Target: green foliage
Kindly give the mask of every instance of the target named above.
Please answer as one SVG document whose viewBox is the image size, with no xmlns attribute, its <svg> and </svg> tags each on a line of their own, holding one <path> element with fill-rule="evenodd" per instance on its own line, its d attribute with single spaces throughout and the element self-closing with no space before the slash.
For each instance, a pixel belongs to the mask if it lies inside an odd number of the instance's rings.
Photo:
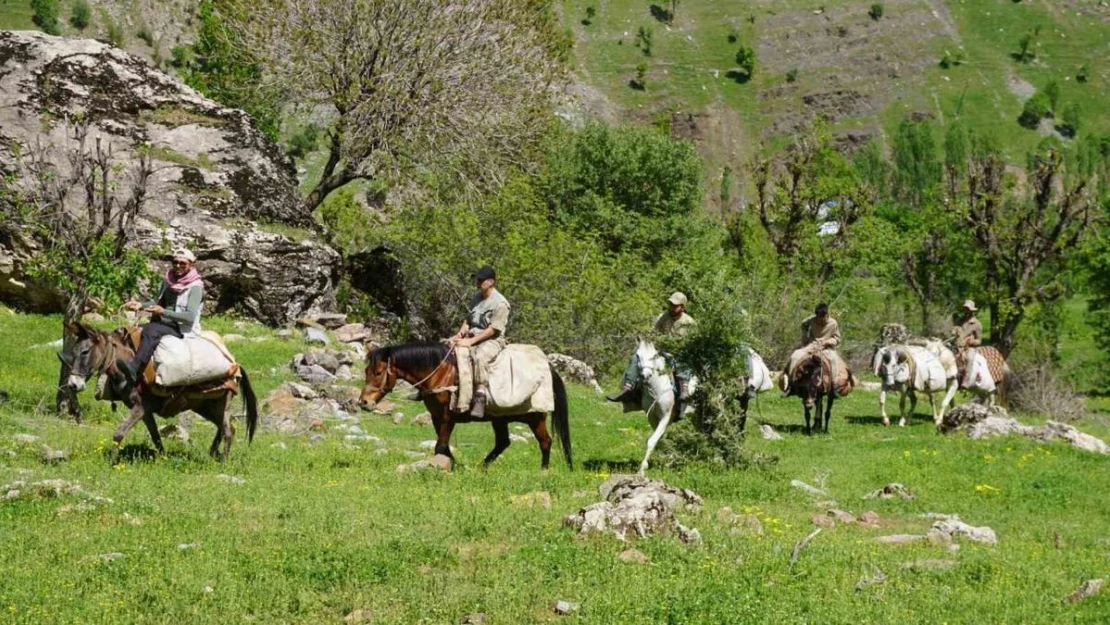
<svg viewBox="0 0 1110 625">
<path fill-rule="evenodd" d="M 240 44 L 239 34 L 227 24 L 226 15 L 236 10 L 236 5 L 226 0 L 201 0 L 197 10 L 197 37 L 192 56 L 174 54 L 175 62 L 183 62 L 183 80 L 190 86 L 224 105 L 245 110 L 265 134 L 276 142 L 279 138 L 281 100 L 276 94 L 264 92 L 260 86 L 261 72 L 260 66 Z"/>
<path fill-rule="evenodd" d="M 964 62 L 964 55 L 962 51 L 958 50 L 953 54 L 946 49 L 938 65 L 943 69 L 949 69 L 956 66 L 962 65 Z"/>
<path fill-rule="evenodd" d="M 636 46 L 641 49 L 645 56 L 651 56 L 653 41 L 653 29 L 649 26 L 640 26 L 637 32 L 636 39 Z"/>
<path fill-rule="evenodd" d="M 596 8 L 593 6 L 588 6 L 585 10 L 585 18 L 581 22 L 585 26 L 591 25 L 596 15 Z"/>
<path fill-rule="evenodd" d="M 727 36 L 727 40 L 729 44 L 734 44 L 738 42 L 740 37 L 740 28 L 737 26 L 732 26 L 729 31 Z"/>
<path fill-rule="evenodd" d="M 317 148 L 319 137 L 319 129 L 315 124 L 309 123 L 304 125 L 295 133 L 289 138 L 288 143 L 287 154 L 292 158 L 297 159 L 302 158 Z"/>
<path fill-rule="evenodd" d="M 61 35 L 61 30 L 59 22 L 59 11 L 58 0 L 31 0 L 31 7 L 33 11 L 33 21 L 38 26 L 46 33 L 52 35 Z"/>
<path fill-rule="evenodd" d="M 1015 60 L 1027 64 L 1032 62 L 1036 57 L 1037 37 L 1038 39 L 1041 27 L 1037 25 L 1029 31 L 1022 35 L 1018 42 L 1018 51 L 1012 55 Z"/>
<path fill-rule="evenodd" d="M 1089 81 L 1091 70 L 1090 62 L 1085 62 L 1078 71 L 1076 75 L 1076 81 L 1079 83 L 1086 83 Z"/>
<path fill-rule="evenodd" d="M 876 139 L 872 139 L 853 156 L 853 167 L 872 192 L 872 202 L 877 204 L 880 199 L 888 197 L 890 185 L 890 164 L 883 152 L 881 144 Z"/>
<path fill-rule="evenodd" d="M 153 35 L 149 29 L 146 25 L 141 25 L 136 33 L 136 38 L 146 43 L 148 46 L 153 47 L 154 45 L 154 39 Z"/>
<path fill-rule="evenodd" d="M 140 284 L 158 281 L 158 274 L 150 269 L 145 254 L 137 250 L 127 250 L 121 255 L 117 253 L 115 235 L 109 234 L 92 241 L 84 256 L 74 256 L 71 251 L 61 247 L 50 247 L 35 257 L 28 266 L 29 273 L 34 279 L 53 285 L 64 292 L 71 293 L 81 290 L 89 297 L 102 301 L 108 311 L 116 309 L 131 295 L 138 292 Z"/>
<path fill-rule="evenodd" d="M 795 68 L 787 72 L 786 77 L 786 82 L 791 83 L 796 82 L 798 75 L 799 69 Z"/>
<path fill-rule="evenodd" d="M 918 208 L 929 202 L 938 191 L 942 173 L 937 150 L 933 137 L 934 129 L 931 123 L 924 121 L 915 121 L 906 118 L 900 124 L 893 138 L 893 195 L 897 199 Z"/>
<path fill-rule="evenodd" d="M 1022 112 L 1018 119 L 1018 123 L 1022 126 L 1029 129 L 1036 129 L 1042 119 L 1049 115 L 1051 111 L 1051 103 L 1047 95 L 1041 92 L 1037 92 L 1025 102 Z"/>
<path fill-rule="evenodd" d="M 76 0 L 72 7 L 70 21 L 71 25 L 79 30 L 84 30 L 90 24 L 91 18 L 91 10 L 87 0 Z"/>
<path fill-rule="evenodd" d="M 182 69 L 191 67 L 195 61 L 196 57 L 192 47 L 187 45 L 176 45 L 171 50 L 171 65 L 177 68 Z"/>
<path fill-rule="evenodd" d="M 1094 233 L 1083 251 L 1082 264 L 1088 275 L 1088 285 L 1089 290 L 1087 320 L 1094 329 L 1094 341 L 1102 351 L 1100 374 L 1102 379 L 1097 382 L 1104 387 L 1110 386 L 1110 232 L 1103 228 Z"/>
<path fill-rule="evenodd" d="M 754 50 L 751 46 L 741 46 L 737 52 L 735 58 L 736 62 L 744 72 L 749 79 L 754 75 L 754 71 L 756 60 L 756 56 Z"/>
<path fill-rule="evenodd" d="M 106 24 L 106 38 L 111 45 L 118 47 L 123 47 L 125 40 L 125 34 L 121 25 L 109 17 Z"/>
<path fill-rule="evenodd" d="M 884 11 L 884 7 L 882 3 L 873 3 L 870 7 L 868 14 L 872 20 L 877 21 L 881 19 L 883 15 Z"/>
<path fill-rule="evenodd" d="M 646 61 L 642 61 L 636 65 L 636 75 L 632 82 L 632 87 L 639 90 L 646 90 L 646 75 L 648 67 Z"/>
<path fill-rule="evenodd" d="M 1072 102 L 1064 108 L 1061 118 L 1061 122 L 1058 127 L 1061 133 L 1068 137 L 1075 137 L 1078 133 L 1080 129 L 1081 117 L 1081 110 L 1078 103 Z"/>
<path fill-rule="evenodd" d="M 610 252 L 633 251 L 653 263 L 699 242 L 702 189 L 702 164 L 693 146 L 687 142 L 674 140 L 650 128 L 626 127 L 612 128 L 594 122 L 572 136 L 553 141 L 547 165 L 536 185 L 547 200 L 552 217 L 559 223 L 598 241 Z"/>
<path fill-rule="evenodd" d="M 1044 87 L 1043 92 L 1048 99 L 1050 114 L 1055 115 L 1057 114 L 1060 95 L 1060 89 L 1058 83 L 1054 80 L 1050 80 Z"/>
</svg>

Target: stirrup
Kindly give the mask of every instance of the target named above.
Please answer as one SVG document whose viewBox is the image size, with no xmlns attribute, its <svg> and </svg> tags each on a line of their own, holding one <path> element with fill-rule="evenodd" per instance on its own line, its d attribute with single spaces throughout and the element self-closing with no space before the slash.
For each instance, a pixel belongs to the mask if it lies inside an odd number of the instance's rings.
<svg viewBox="0 0 1110 625">
<path fill-rule="evenodd" d="M 484 417 L 487 400 L 487 393 L 475 393 L 475 394 L 470 412 L 471 417 L 480 418 Z"/>
</svg>

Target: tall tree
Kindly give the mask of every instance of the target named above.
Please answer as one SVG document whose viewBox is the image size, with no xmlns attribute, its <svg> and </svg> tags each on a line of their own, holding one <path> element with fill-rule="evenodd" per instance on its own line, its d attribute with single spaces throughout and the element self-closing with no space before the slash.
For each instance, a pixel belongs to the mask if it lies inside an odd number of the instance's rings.
<svg viewBox="0 0 1110 625">
<path fill-rule="evenodd" d="M 933 126 L 925 121 L 917 121 L 906 119 L 899 126 L 893 140 L 893 192 L 896 199 L 918 209 L 935 197 L 942 177 L 942 170 L 933 136 Z"/>
<path fill-rule="evenodd" d="M 980 136 L 972 135 L 965 162 L 951 165 L 960 182 L 951 185 L 958 193 L 948 203 L 972 233 L 976 253 L 982 258 L 991 324 L 991 341 L 1006 355 L 1014 349 L 1017 330 L 1029 307 L 1034 303 L 1055 301 L 1065 294 L 1059 273 L 1092 225 L 1101 220 L 1098 174 L 1083 151 L 1068 151 L 1058 140 L 1046 140 L 1029 156 L 1025 180 L 1008 186 L 1005 163 L 996 145 Z"/>
<path fill-rule="evenodd" d="M 261 62 L 263 82 L 284 91 L 291 101 L 330 116 L 328 156 L 320 179 L 304 200 L 309 209 L 317 207 L 329 193 L 356 179 L 379 179 L 398 172 L 440 164 L 470 184 L 498 174 L 500 165 L 516 162 L 543 132 L 555 82 L 561 77 L 560 44 L 546 3 L 532 0 L 230 0 L 226 18 L 236 33 L 234 42 Z"/>
</svg>

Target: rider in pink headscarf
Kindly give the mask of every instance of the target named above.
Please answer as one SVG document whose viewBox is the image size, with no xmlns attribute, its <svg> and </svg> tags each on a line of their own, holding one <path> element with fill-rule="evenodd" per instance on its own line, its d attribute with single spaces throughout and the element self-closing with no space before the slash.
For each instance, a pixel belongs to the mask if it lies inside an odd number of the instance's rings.
<svg viewBox="0 0 1110 625">
<path fill-rule="evenodd" d="M 142 310 L 151 314 L 152 320 L 142 327 L 140 347 L 134 360 L 117 360 L 117 367 L 133 385 L 139 381 L 140 373 L 149 361 L 163 336 L 172 335 L 182 339 L 185 335 L 195 335 L 201 332 L 200 320 L 204 294 L 203 282 L 195 267 L 196 257 L 189 249 L 182 248 L 174 252 L 171 267 L 165 275 L 158 298 L 141 303 L 133 299 L 124 305 L 133 312 Z"/>
</svg>

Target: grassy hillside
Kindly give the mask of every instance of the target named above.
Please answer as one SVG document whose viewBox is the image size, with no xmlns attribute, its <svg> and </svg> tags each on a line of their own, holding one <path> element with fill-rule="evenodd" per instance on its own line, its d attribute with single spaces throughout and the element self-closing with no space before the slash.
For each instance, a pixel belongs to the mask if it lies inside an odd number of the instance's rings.
<svg viewBox="0 0 1110 625">
<path fill-rule="evenodd" d="M 315 445 L 306 437 L 262 432 L 250 448 L 237 440 L 228 466 L 217 465 L 204 455 L 212 428 L 202 423 L 191 424 L 192 443 L 169 441 L 167 456 L 151 459 L 141 426 L 128 437 L 126 463 L 111 469 L 105 455 L 118 416 L 99 408 L 85 427 L 46 414 L 56 368 L 50 348 L 37 346 L 54 338 L 58 319 L 13 314 L 0 308 L 0 352 L 0 385 L 13 395 L 0 409 L 0 484 L 56 478 L 78 481 L 87 491 L 112 499 L 83 506 L 77 496 L 0 501 L 0 578 L 0 621 L 11 623 L 337 623 L 358 608 L 374 623 L 453 623 L 481 611 L 491 624 L 553 622 L 618 623 L 948 622 L 1103 623 L 1110 612 L 1110 593 L 1073 605 L 1063 601 L 1083 580 L 1107 575 L 1109 459 L 1066 447 L 1012 438 L 975 442 L 960 436 L 938 436 L 922 415 L 904 429 L 879 426 L 874 394 L 858 392 L 838 406 L 829 436 L 804 437 L 797 402 L 762 397 L 763 418 L 786 436 L 782 442 L 749 437 L 750 451 L 777 460 L 761 469 L 721 471 L 704 465 L 653 474 L 704 497 L 705 510 L 681 515 L 685 524 L 700 529 L 703 543 L 690 549 L 666 537 L 635 542 L 651 564 L 623 563 L 616 556 L 630 546 L 611 539 L 579 539 L 561 525 L 563 516 L 599 499 L 596 489 L 609 473 L 639 459 L 649 430 L 641 414 L 624 415 L 583 388 L 572 388 L 571 423 L 579 471 L 569 472 L 561 463 L 541 474 L 535 443 L 515 443 L 487 473 L 476 467 L 493 440 L 487 426 L 460 426 L 453 441 L 463 466 L 451 475 L 395 473 L 432 433 L 408 421 L 422 406 L 400 401 L 407 420 L 396 426 L 388 416 L 362 415 L 361 427 L 384 442 L 349 448 L 334 429 Z M 923 532 L 926 512 L 957 513 L 972 525 L 990 525 L 1000 536 L 997 547 L 965 542 L 955 554 L 939 546 L 887 546 L 874 542 L 875 535 Z M 281 382 L 289 356 L 304 346 L 276 339 L 264 328 L 243 324 L 234 331 L 253 339 L 232 346 L 263 392 Z M 792 546 L 812 530 L 811 517 L 821 512 L 811 499 L 789 485 L 791 479 L 823 484 L 846 511 L 879 513 L 881 528 L 840 525 L 817 536 L 791 567 Z M 860 499 L 887 482 L 902 482 L 918 495 L 914 501 Z M 48 466 L 39 461 L 42 444 L 70 451 L 70 461 Z M 738 528 L 724 508 L 760 519 L 762 535 Z M 1110 433 L 1105 412 L 1083 421 L 1080 427 L 1106 438 Z M 559 599 L 581 604 L 571 617 L 556 617 L 548 606 Z M 550 509 L 513 499 L 539 491 L 550 493 Z M 213 319 L 210 326 L 229 332 L 233 322 Z M 241 486 L 221 480 L 220 473 L 246 480 Z M 18 434 L 40 437 L 24 443 Z"/>
<path fill-rule="evenodd" d="M 1104 104 L 1110 93 L 1110 9 L 1095 2 L 1015 2 L 1011 0 L 885 1 L 880 19 L 869 16 L 871 3 L 864 0 L 768 0 L 744 3 L 682 0 L 670 25 L 664 20 L 671 3 L 634 0 L 564 0 L 563 16 L 575 40 L 574 60 L 588 108 L 599 114 L 679 125 L 675 130 L 697 140 L 710 164 L 711 180 L 727 162 L 735 172 L 764 144 L 774 145 L 814 119 L 822 119 L 833 131 L 876 135 L 890 130 L 908 114 L 928 115 L 943 123 L 961 115 L 974 127 L 997 135 L 1016 161 L 1043 136 L 1016 124 L 1024 99 L 1053 79 L 1061 90 L 1060 110 L 1070 101 L 1081 104 L 1085 130 L 1110 132 L 1110 120 Z M 751 80 L 737 79 L 736 51 L 743 45 L 752 46 L 758 59 Z M 1012 58 L 1022 35 L 1039 26 L 1034 61 L 1025 65 Z M 650 56 L 636 37 L 641 27 L 652 30 Z M 643 90 L 630 86 L 640 63 L 647 64 Z M 938 64 L 946 52 L 964 63 L 945 70 Z M 1086 62 L 1092 69 L 1087 83 L 1077 83 L 1075 76 Z M 586 25 L 587 7 L 596 12 Z"/>
</svg>

